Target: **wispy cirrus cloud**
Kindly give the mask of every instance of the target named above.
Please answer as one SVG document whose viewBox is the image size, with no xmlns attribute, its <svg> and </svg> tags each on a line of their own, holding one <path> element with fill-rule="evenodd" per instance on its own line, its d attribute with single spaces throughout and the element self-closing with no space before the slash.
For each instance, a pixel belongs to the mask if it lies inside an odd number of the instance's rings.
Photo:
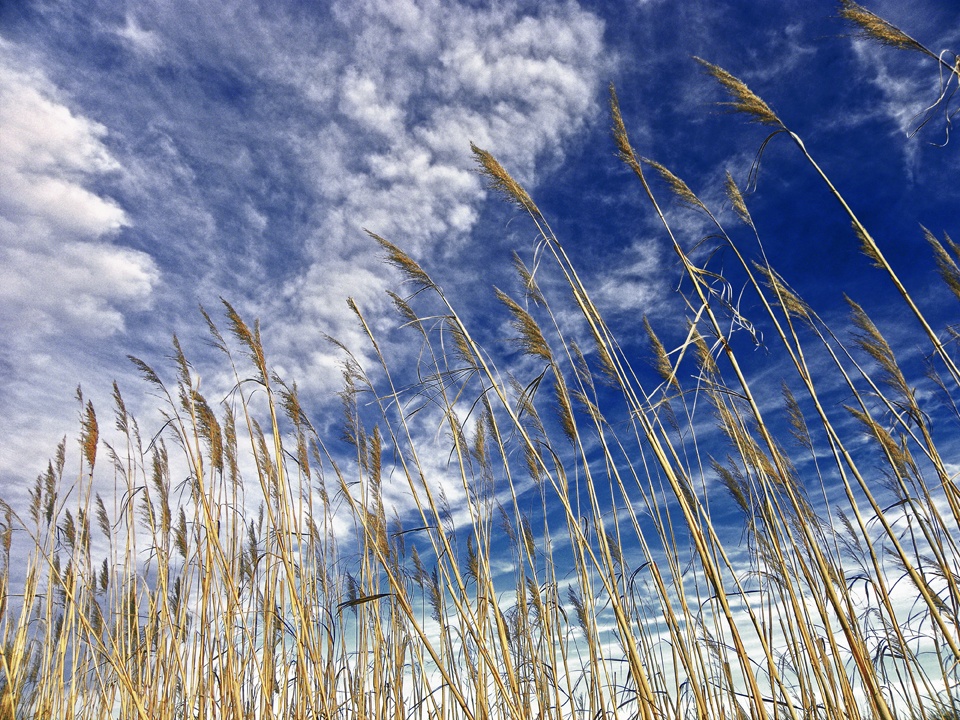
<svg viewBox="0 0 960 720">
<path fill-rule="evenodd" d="M 316 351 L 324 333 L 359 342 L 354 320 L 343 301 L 348 294 L 373 311 L 383 306 L 382 291 L 389 283 L 363 227 L 395 240 L 415 255 L 443 268 L 469 241 L 485 192 L 469 151 L 470 141 L 494 151 L 524 182 L 535 182 L 539 166 L 559 162 L 565 145 L 600 108 L 597 101 L 609 63 L 604 56 L 601 21 L 573 5 L 529 13 L 520 2 L 489 9 L 442 3 L 335 3 L 325 16 L 264 15 L 238 5 L 216 27 L 202 9 L 190 8 L 194 22 L 182 23 L 181 9 L 153 9 L 139 18 L 125 17 L 121 33 L 149 36 L 150 55 L 137 51 L 137 62 L 154 64 L 153 75 L 168 66 L 209 67 L 202 78 L 190 76 L 180 101 L 165 83 L 159 94 L 165 101 L 150 125 L 166 128 L 167 144 L 192 168 L 191 156 L 207 161 L 206 172 L 218 166 L 231 180 L 233 195 L 218 195 L 198 173 L 184 184 L 191 190 L 170 193 L 171 201 L 206 210 L 214 225 L 201 231 L 222 254 L 219 260 L 201 252 L 210 295 L 225 294 L 262 316 L 292 374 L 326 389 L 340 377 Z M 294 207 L 273 204 L 272 193 L 294 202 Z M 216 115 L 219 133 L 203 126 L 207 118 Z M 145 171 L 146 185 L 161 180 Z M 300 219 L 290 224 L 291 209 Z"/>
<path fill-rule="evenodd" d="M 82 13 L 47 7 L 35 28 L 20 28 L 16 38 L 35 47 L 20 66 L 5 65 L 3 90 L 24 96 L 4 105 L 3 123 L 18 121 L 22 129 L 3 145 L 12 182 L 3 184 L 4 248 L 18 270 L 4 289 L 7 308 L 21 308 L 4 318 L 24 353 L 44 353 L 48 391 L 108 381 L 131 376 L 123 358 L 129 351 L 156 360 L 170 334 L 200 333 L 196 303 L 213 306 L 221 295 L 262 321 L 271 357 L 288 378 L 297 379 L 308 399 L 318 401 L 341 382 L 335 353 L 323 339 L 326 333 L 358 346 L 362 338 L 344 299 L 353 295 L 377 325 L 385 288 L 396 285 L 363 231 L 364 226 L 400 243 L 444 278 L 476 276 L 481 264 L 462 257 L 486 258 L 496 242 L 473 236 L 486 193 L 469 150 L 471 140 L 497 154 L 522 181 L 535 184 L 543 169 L 560 162 L 567 144 L 601 111 L 602 87 L 612 66 L 603 43 L 603 21 L 572 3 L 539 9 L 519 1 L 487 7 L 468 3 L 336 2 L 327 7 L 258 9 L 246 3 L 206 6 L 183 2 L 139 4 L 119 14 L 111 3 L 89 2 Z M 68 397 L 19 417 L 34 428 L 60 428 L 34 452 L 41 458 L 60 433 L 72 429 Z M 107 340 L 93 347 L 62 339 L 39 342 L 26 312 L 47 316 L 60 331 L 96 327 Z M 4 370 L 18 390 L 14 404 L 25 407 L 41 374 L 11 361 Z M 205 373 L 205 388 L 216 397 L 220 385 L 215 370 Z M 35 286 L 59 287 L 54 297 L 36 298 Z M 3 467 L 17 466 L 9 443 Z"/>
</svg>

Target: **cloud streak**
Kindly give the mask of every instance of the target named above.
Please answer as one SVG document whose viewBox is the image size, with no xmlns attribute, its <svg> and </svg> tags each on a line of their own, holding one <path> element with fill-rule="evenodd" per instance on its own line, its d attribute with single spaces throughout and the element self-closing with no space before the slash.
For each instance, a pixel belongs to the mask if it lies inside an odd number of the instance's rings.
<svg viewBox="0 0 960 720">
<path fill-rule="evenodd" d="M 37 47 L 28 55 L 10 40 L 2 44 L 0 238 L 6 263 L 1 321 L 17 349 L 4 359 L 10 403 L 27 407 L 38 383 L 50 394 L 84 383 L 86 393 L 116 377 L 133 381 L 123 358 L 129 352 L 155 358 L 172 332 L 188 338 L 200 332 L 196 304 L 213 305 L 224 295 L 248 317 L 261 317 L 271 357 L 287 377 L 297 379 L 308 402 L 317 402 L 341 383 L 334 352 L 323 340 L 328 332 L 355 348 L 363 341 L 345 301 L 351 295 L 380 328 L 385 289 L 396 285 L 361 228 L 367 227 L 394 240 L 426 263 L 441 281 L 477 271 L 461 257 L 496 245 L 472 236 L 486 193 L 468 148 L 471 140 L 497 154 L 518 178 L 534 185 L 541 171 L 562 161 L 565 146 L 600 110 L 601 87 L 612 66 L 605 56 L 602 20 L 571 3 L 536 10 L 519 1 L 488 7 L 470 4 L 384 1 L 332 3 L 328 8 L 259 10 L 243 2 L 212 9 L 185 2 L 140 4 L 119 15 L 110 3 L 90 3 L 81 15 L 48 8 L 33 36 Z M 56 428 L 54 436 L 8 444 L 1 466 L 11 472 L 28 445 L 42 458 L 60 432 L 71 432 L 68 392 L 62 399 L 20 415 L 34 430 Z M 204 385 L 214 396 L 230 388 L 212 373 Z M 110 340 L 94 348 L 81 341 L 86 337 Z"/>
</svg>

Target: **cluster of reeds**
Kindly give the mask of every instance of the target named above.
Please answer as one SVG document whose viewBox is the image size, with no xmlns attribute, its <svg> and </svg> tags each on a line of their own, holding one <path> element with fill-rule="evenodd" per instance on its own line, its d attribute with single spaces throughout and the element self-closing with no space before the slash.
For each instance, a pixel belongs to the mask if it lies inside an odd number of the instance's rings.
<svg viewBox="0 0 960 720">
<path fill-rule="evenodd" d="M 420 348 L 417 367 L 396 366 L 358 307 L 350 303 L 370 343 L 361 353 L 339 345 L 343 360 L 343 434 L 312 424 L 295 388 L 272 374 L 259 333 L 225 303 L 227 334 L 205 313 L 212 340 L 233 372 L 233 389 L 218 403 L 201 394 L 196 373 L 175 339 L 172 381 L 138 359 L 135 364 L 163 406 L 164 424 L 144 435 L 115 387 L 112 431 L 101 433 L 99 416 L 81 395 L 80 467 L 71 475 L 65 441 L 31 491 L 29 509 L 2 508 L 0 594 L 0 718 L 618 718 L 951 718 L 960 715 L 960 503 L 953 424 L 960 416 L 954 328 L 935 331 L 872 237 L 795 134 L 741 80 L 706 62 L 704 66 L 730 93 L 732 106 L 792 140 L 850 218 L 852 237 L 899 295 L 913 330 L 907 360 L 852 300 L 853 339 L 834 332 L 769 263 L 743 194 L 729 175 L 725 192 L 741 225 L 730 231 L 678 176 L 634 152 L 614 93 L 610 91 L 615 144 L 658 216 L 681 267 L 685 341 L 670 352 L 645 320 L 656 376 L 625 354 L 535 201 L 488 152 L 473 148 L 483 174 L 535 225 L 539 239 L 528 264 L 516 257 L 519 293 L 496 292 L 515 331 L 514 353 L 485 351 L 429 273 L 392 242 L 372 236 L 407 280 L 394 300 L 405 331 Z M 657 194 L 663 187 L 714 225 L 706 244 L 675 236 Z M 960 246 L 927 233 L 946 292 L 960 298 Z M 866 10 L 846 1 L 842 11 L 868 34 L 898 47 L 923 48 Z M 762 332 L 783 380 L 771 389 L 769 369 L 743 357 Z M 567 290 L 556 298 L 540 290 L 560 282 Z M 102 490 L 112 472 L 115 493 Z M 390 506 L 402 494 L 403 514 Z"/>
</svg>

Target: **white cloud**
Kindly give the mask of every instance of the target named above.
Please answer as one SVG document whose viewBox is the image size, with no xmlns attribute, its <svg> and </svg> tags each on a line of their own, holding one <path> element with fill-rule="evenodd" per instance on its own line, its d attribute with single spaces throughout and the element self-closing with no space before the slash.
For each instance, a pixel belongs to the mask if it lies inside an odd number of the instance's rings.
<svg viewBox="0 0 960 720">
<path fill-rule="evenodd" d="M 115 31 L 135 53 L 151 58 L 157 58 L 162 52 L 162 43 L 157 33 L 143 28 L 132 14 L 127 14 L 125 26 Z"/>
<path fill-rule="evenodd" d="M 382 87 L 372 76 L 350 67 L 342 80 L 341 101 L 341 110 L 346 116 L 355 121 L 364 129 L 389 136 L 402 132 L 401 124 L 403 119 L 400 107 L 396 104 L 382 101 L 385 94 Z"/>
<path fill-rule="evenodd" d="M 645 238 L 631 245 L 622 256 L 617 258 L 617 265 L 604 271 L 592 299 L 608 312 L 652 315 L 657 312 L 669 286 L 666 280 L 673 265 L 672 257 L 664 257 L 662 245 Z"/>
<path fill-rule="evenodd" d="M 39 72 L 19 70 L 12 59 L 17 49 L 3 43 L 0 47 L 0 255 L 3 259 L 0 280 L 0 322 L 13 345 L 27 343 L 32 336 L 66 332 L 106 336 L 123 328 L 123 303 L 144 304 L 157 280 L 157 270 L 147 254 L 113 245 L 107 239 L 129 222 L 126 212 L 112 200 L 88 188 L 97 177 L 120 169 L 103 142 L 106 128 L 74 112 L 58 99 L 58 92 Z"/>
<path fill-rule="evenodd" d="M 46 361 L 61 388 L 116 376 L 123 356 L 175 331 L 185 339 L 198 301 L 212 309 L 221 293 L 249 319 L 259 314 L 270 356 L 287 380 L 296 380 L 311 408 L 320 408 L 341 383 L 337 353 L 322 337 L 329 332 L 359 352 L 368 345 L 345 299 L 353 296 L 390 354 L 399 361 L 417 350 L 385 335 L 397 320 L 385 317 L 387 288 L 405 288 L 385 267 L 364 226 L 398 243 L 446 279 L 481 270 L 464 260 L 486 193 L 470 152 L 471 141 L 495 153 L 532 190 L 540 173 L 563 159 L 564 146 L 602 109 L 598 101 L 612 66 L 604 53 L 602 21 L 573 4 L 553 5 L 532 12 L 520 1 L 489 7 L 428 0 L 403 2 L 335 2 L 328 11 L 261 11 L 246 2 L 211 9 L 191 2 L 144 3 L 131 15 L 94 11 L 88 53 L 107 43 L 116 60 L 109 72 L 82 57 L 49 55 L 39 61 L 69 89 L 69 97 L 40 72 L 20 69 L 4 49 L 0 71 L 3 92 L 15 100 L 0 104 L 0 173 L 0 251 L 3 257 L 0 321 L 18 337 L 23 356 Z M 152 305 L 155 327 L 125 327 L 129 309 Z M 40 374 L 23 372 L 8 396 L 23 404 Z M 125 329 L 124 348 L 108 343 L 86 348 L 80 337 L 107 337 Z M 155 258 L 119 245 L 118 236 L 156 244 Z M 221 389 L 216 371 L 204 371 L 206 390 L 215 398 Z"/>
<path fill-rule="evenodd" d="M 487 8 L 436 2 L 367 1 L 334 4 L 338 35 L 348 39 L 336 61 L 325 55 L 298 64 L 289 59 L 303 49 L 272 55 L 263 73 L 272 77 L 295 73 L 285 79 L 319 115 L 321 127 L 299 127 L 292 133 L 319 199 L 317 230 L 305 243 L 309 266 L 284 289 L 282 304 L 263 318 L 265 327 L 274 327 L 281 335 L 282 354 L 293 357 L 292 369 L 307 389 L 328 390 L 340 380 L 318 356 L 297 351 L 325 331 L 345 341 L 357 339 L 356 320 L 343 303 L 350 294 L 373 316 L 387 306 L 382 290 L 397 283 L 384 271 L 375 247 L 362 231 L 365 227 L 392 240 L 437 273 L 458 271 L 445 261 L 467 246 L 486 194 L 469 149 L 471 141 L 493 152 L 519 180 L 533 187 L 542 168 L 562 160 L 564 142 L 576 135 L 599 108 L 601 86 L 612 66 L 604 55 L 601 20 L 573 5 L 553 6 L 530 16 L 515 2 Z M 308 81 L 300 77 L 300 66 L 312 68 Z M 270 316 L 283 316 L 282 325 Z"/>
<path fill-rule="evenodd" d="M 148 306 L 159 279 L 158 269 L 146 253 L 117 245 L 112 238 L 131 221 L 126 211 L 96 186 L 123 171 L 104 143 L 107 129 L 74 110 L 42 72 L 26 67 L 24 50 L 0 40 L 0 331 L 5 339 L 0 355 L 3 383 L 0 398 L 11 412 L 0 453 L 0 474 L 4 495 L 16 495 L 20 487 L 7 481 L 37 471 L 62 434 L 75 431 L 75 407 L 69 400 L 79 382 L 105 394 L 112 371 L 102 376 L 103 341 L 125 329 L 127 311 Z"/>
<path fill-rule="evenodd" d="M 884 114 L 902 133 L 909 134 L 914 130 L 918 122 L 917 114 L 923 110 L 922 100 L 929 97 L 932 89 L 927 86 L 931 76 L 911 77 L 894 73 L 888 63 L 891 54 L 889 49 L 878 44 L 867 40 L 854 40 L 852 46 L 863 68 L 871 74 L 870 80 L 881 92 L 884 100 L 876 109 Z M 932 78 L 935 84 L 937 76 L 934 71 Z"/>
<path fill-rule="evenodd" d="M 35 75 L 18 72 L 5 63 L 0 68 L 0 159 L 0 210 L 7 219 L 18 223 L 35 219 L 62 227 L 70 232 L 96 234 L 118 229 L 125 221 L 125 214 L 112 201 L 96 196 L 74 180 L 78 174 L 110 171 L 118 168 L 100 140 L 105 131 L 103 127 L 84 118 L 73 115 L 68 108 L 46 96 L 43 79 Z"/>
<path fill-rule="evenodd" d="M 854 122 L 862 122 L 879 116 L 885 118 L 897 131 L 911 139 L 902 144 L 905 165 L 911 182 L 919 170 L 922 158 L 921 149 L 925 143 L 943 144 L 948 138 L 948 125 L 944 115 L 955 107 L 943 101 L 951 97 L 949 92 L 944 96 L 942 82 L 949 82 L 949 76 L 941 77 L 935 62 L 916 53 L 894 52 L 889 48 L 870 40 L 854 38 L 852 45 L 858 61 L 869 82 L 879 90 L 881 101 L 866 108 L 861 116 L 855 117 Z M 903 63 L 902 58 L 909 58 L 910 62 Z"/>
</svg>

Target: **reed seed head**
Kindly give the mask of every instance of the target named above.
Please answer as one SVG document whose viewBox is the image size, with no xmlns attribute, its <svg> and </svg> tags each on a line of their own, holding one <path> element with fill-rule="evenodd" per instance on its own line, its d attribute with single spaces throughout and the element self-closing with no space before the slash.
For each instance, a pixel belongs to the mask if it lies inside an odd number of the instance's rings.
<svg viewBox="0 0 960 720">
<path fill-rule="evenodd" d="M 481 174 L 487 178 L 491 188 L 505 195 L 510 200 L 535 217 L 541 217 L 541 213 L 527 192 L 506 170 L 492 154 L 471 143 L 471 149 L 479 165 Z"/>
<path fill-rule="evenodd" d="M 841 0 L 840 17 L 853 23 L 859 28 L 859 35 L 898 49 L 928 52 L 925 47 L 895 26 L 859 4 L 850 0 Z"/>
<path fill-rule="evenodd" d="M 742 193 L 728 170 L 726 173 L 725 186 L 726 194 L 731 203 L 734 210 L 742 222 L 748 226 L 753 227 L 753 223 L 752 218 L 747 208 Z"/>
<path fill-rule="evenodd" d="M 707 70 L 705 71 L 713 77 L 726 89 L 732 100 L 721 104 L 729 107 L 732 111 L 745 113 L 750 116 L 753 120 L 762 124 L 784 128 L 783 123 L 766 103 L 758 96 L 741 80 L 722 68 L 698 57 L 693 58 Z"/>
</svg>

